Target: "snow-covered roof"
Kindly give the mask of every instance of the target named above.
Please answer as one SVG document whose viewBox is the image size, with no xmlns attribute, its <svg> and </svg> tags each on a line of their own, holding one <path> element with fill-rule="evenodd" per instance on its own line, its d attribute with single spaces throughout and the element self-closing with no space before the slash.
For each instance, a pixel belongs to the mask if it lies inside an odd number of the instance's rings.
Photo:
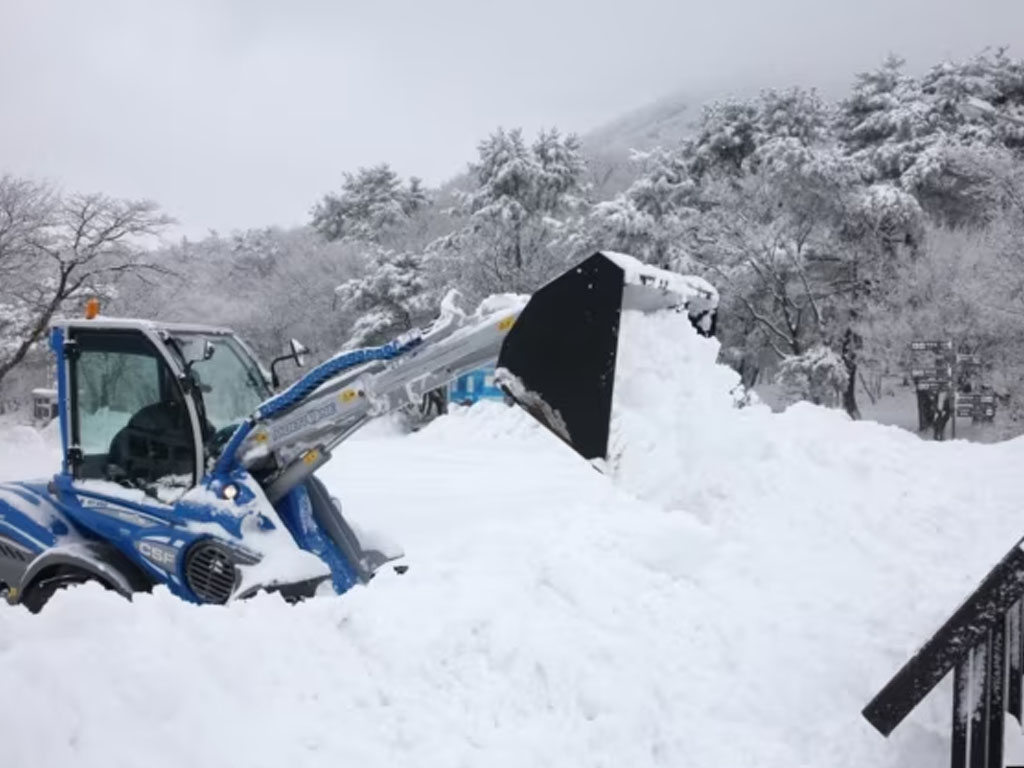
<svg viewBox="0 0 1024 768">
<path fill-rule="evenodd" d="M 145 319 L 108 317 L 101 316 L 93 319 L 79 318 L 56 318 L 51 323 L 51 327 L 70 328 L 94 328 L 117 329 L 148 330 L 157 332 L 180 333 L 198 333 L 214 335 L 230 335 L 234 333 L 231 329 L 209 325 L 162 322 Z"/>
</svg>

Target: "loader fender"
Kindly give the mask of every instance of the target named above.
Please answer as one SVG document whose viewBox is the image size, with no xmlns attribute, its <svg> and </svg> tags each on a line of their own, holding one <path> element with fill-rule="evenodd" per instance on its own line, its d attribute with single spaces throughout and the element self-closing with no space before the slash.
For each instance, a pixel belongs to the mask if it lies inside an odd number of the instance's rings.
<svg viewBox="0 0 1024 768">
<path fill-rule="evenodd" d="M 73 542 L 48 549 L 37 556 L 25 571 L 18 589 L 18 597 L 24 596 L 40 579 L 63 568 L 71 568 L 97 580 L 105 586 L 128 598 L 135 592 L 149 590 L 152 583 L 142 572 L 114 547 L 100 542 Z"/>
</svg>

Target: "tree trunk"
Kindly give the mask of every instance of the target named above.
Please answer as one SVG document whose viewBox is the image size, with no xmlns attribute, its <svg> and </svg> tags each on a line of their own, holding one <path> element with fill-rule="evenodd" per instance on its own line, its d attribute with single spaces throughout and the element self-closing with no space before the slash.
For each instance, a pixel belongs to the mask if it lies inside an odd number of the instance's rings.
<svg viewBox="0 0 1024 768">
<path fill-rule="evenodd" d="M 752 362 L 745 356 L 741 363 L 740 368 L 741 382 L 745 388 L 749 389 L 755 387 L 760 375 L 760 366 L 756 362 Z"/>
<path fill-rule="evenodd" d="M 857 369 L 858 365 L 856 349 L 858 338 L 851 328 L 845 330 L 842 346 L 842 357 L 848 376 L 847 384 L 842 396 L 843 408 L 853 420 L 861 420 L 861 415 L 856 400 Z"/>
<path fill-rule="evenodd" d="M 916 396 L 918 409 L 919 431 L 923 432 L 933 425 L 935 417 L 935 406 L 934 401 L 930 392 L 918 390 Z"/>
</svg>

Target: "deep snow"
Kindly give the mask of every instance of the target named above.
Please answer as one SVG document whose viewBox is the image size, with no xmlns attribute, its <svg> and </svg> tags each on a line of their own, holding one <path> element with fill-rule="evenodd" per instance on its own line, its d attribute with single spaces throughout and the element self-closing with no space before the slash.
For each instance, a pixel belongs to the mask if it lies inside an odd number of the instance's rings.
<svg viewBox="0 0 1024 768">
<path fill-rule="evenodd" d="M 713 364 L 717 345 L 693 335 L 683 316 L 624 320 L 609 474 L 599 474 L 521 412 L 491 402 L 458 411 L 410 437 L 398 436 L 382 422 L 342 447 L 321 474 L 359 524 L 381 530 L 403 543 L 411 569 L 404 577 L 386 573 L 364 589 L 291 607 L 267 596 L 226 608 L 190 607 L 161 592 L 128 603 L 89 586 L 58 596 L 41 616 L 0 609 L 0 732 L 7 766 L 215 765 L 514 766 L 930 766 L 945 764 L 950 695 L 946 684 L 887 741 L 860 719 L 860 709 L 1021 534 L 1023 440 L 992 446 L 924 442 L 897 428 L 849 422 L 843 414 L 803 405 L 776 416 L 765 407 L 733 408 L 734 374 Z M 0 431 L 0 480 L 47 473 L 58 461 L 52 438 L 20 427 Z"/>
</svg>

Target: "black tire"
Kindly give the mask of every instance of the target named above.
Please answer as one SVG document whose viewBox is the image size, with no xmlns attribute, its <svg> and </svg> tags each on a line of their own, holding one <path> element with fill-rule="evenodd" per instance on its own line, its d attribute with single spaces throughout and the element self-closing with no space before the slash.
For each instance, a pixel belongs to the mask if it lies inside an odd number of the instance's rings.
<svg viewBox="0 0 1024 768">
<path fill-rule="evenodd" d="M 60 566 L 50 570 L 45 570 L 24 591 L 20 601 L 31 613 L 39 613 L 52 596 L 58 591 L 62 589 L 91 581 L 99 582 L 106 590 L 112 590 L 111 586 L 94 574 L 73 566 Z"/>
</svg>

